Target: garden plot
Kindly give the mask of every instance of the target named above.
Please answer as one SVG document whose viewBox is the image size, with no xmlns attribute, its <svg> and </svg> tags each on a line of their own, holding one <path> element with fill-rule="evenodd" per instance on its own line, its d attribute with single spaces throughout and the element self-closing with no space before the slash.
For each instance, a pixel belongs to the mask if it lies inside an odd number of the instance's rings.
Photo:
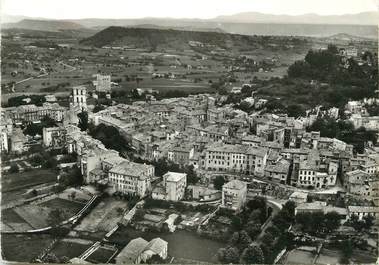
<svg viewBox="0 0 379 265">
<path fill-rule="evenodd" d="M 312 264 L 314 257 L 315 259 L 315 254 L 309 251 L 299 250 L 301 249 L 295 249 L 290 252 L 287 257 L 286 264 Z"/>
<path fill-rule="evenodd" d="M 31 226 L 36 229 L 46 227 L 53 224 L 57 224 L 63 221 L 68 219 L 74 215 L 84 207 L 84 204 L 76 202 L 58 198 L 54 198 L 42 202 L 37 204 L 32 204 L 15 208 L 14 211 L 22 218 Z"/>
<path fill-rule="evenodd" d="M 58 259 L 62 259 L 64 257 L 68 257 L 66 258 L 71 259 L 79 256 L 89 248 L 93 243 L 94 242 L 87 240 L 66 238 L 59 241 L 50 252 L 51 253 L 55 255 Z"/>
<path fill-rule="evenodd" d="M 2 234 L 1 241 L 2 259 L 9 261 L 28 262 L 32 262 L 46 247 L 50 245 L 53 239 L 50 235 L 42 234 L 24 235 L 6 234 Z"/>
<path fill-rule="evenodd" d="M 119 201 L 113 198 L 106 198 L 95 207 L 81 222 L 75 229 L 77 231 L 95 232 L 102 231 L 108 231 L 112 229 L 117 223 L 121 218 L 123 216 L 123 212 L 127 209 L 127 203 L 124 201 Z"/>
<path fill-rule="evenodd" d="M 29 224 L 25 222 L 25 220 L 12 209 L 7 209 L 2 211 L 1 230 L 4 231 L 23 231 L 28 230 L 33 228 L 29 225 Z"/>
<path fill-rule="evenodd" d="M 118 249 L 112 246 L 104 245 L 106 246 L 102 246 L 92 253 L 92 254 L 85 260 L 95 264 L 99 263 L 104 264 L 109 262 L 114 256 Z"/>
<path fill-rule="evenodd" d="M 324 265 L 329 264 L 335 264 L 339 263 L 339 262 L 342 257 L 342 255 L 340 251 L 336 250 L 332 250 L 323 248 L 320 254 L 316 260 L 315 263 L 316 264 Z"/>
</svg>

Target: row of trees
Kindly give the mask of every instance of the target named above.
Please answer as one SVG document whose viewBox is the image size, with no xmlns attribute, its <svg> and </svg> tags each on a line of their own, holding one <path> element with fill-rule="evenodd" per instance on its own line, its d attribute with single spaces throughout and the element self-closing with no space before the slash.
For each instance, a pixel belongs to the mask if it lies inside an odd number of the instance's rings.
<svg viewBox="0 0 379 265">
<path fill-rule="evenodd" d="M 261 232 L 262 224 L 266 221 L 269 214 L 271 213 L 268 206 L 265 198 L 257 196 L 248 202 L 242 212 L 236 215 L 232 212 L 227 210 L 221 210 L 216 214 L 231 217 L 232 223 L 231 227 L 234 231 L 227 247 L 219 249 L 218 256 L 219 261 L 226 263 L 238 263 L 261 264 L 265 263 L 264 253 L 259 245 L 252 242 Z"/>
<path fill-rule="evenodd" d="M 271 226 L 267 228 L 261 239 L 261 248 L 264 254 L 266 264 L 267 263 L 272 264 L 279 253 L 283 249 L 292 246 L 292 235 L 287 232 L 288 228 L 294 223 L 295 217 L 295 205 L 293 201 L 289 201 L 284 204 L 282 209 L 273 217 Z"/>
<path fill-rule="evenodd" d="M 235 264 L 239 263 L 246 264 L 264 264 L 265 262 L 263 252 L 260 246 L 256 244 L 252 244 L 254 243 L 246 231 L 242 230 L 242 231 L 234 233 L 231 238 L 227 247 L 219 249 L 217 255 L 219 261 L 223 263 L 231 263 Z"/>
<path fill-rule="evenodd" d="M 322 233 L 329 233 L 334 231 L 340 227 L 341 221 L 339 214 L 336 212 L 329 212 L 325 214 L 322 212 L 318 212 L 314 213 L 310 212 L 303 213 L 298 213 L 296 216 L 296 222 L 299 226 L 302 231 L 315 235 Z"/>
</svg>

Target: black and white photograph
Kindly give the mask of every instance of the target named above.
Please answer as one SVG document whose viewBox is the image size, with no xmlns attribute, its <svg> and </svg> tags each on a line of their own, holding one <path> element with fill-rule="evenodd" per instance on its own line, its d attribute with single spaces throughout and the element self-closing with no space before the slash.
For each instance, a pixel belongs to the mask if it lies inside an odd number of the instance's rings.
<svg viewBox="0 0 379 265">
<path fill-rule="evenodd" d="M 0 0 L 1 38 L 1 72 L 0 145 L 1 159 L 0 264 L 253 264 L 286 265 L 379 264 L 379 165 L 378 0 L 39 0 Z"/>
</svg>

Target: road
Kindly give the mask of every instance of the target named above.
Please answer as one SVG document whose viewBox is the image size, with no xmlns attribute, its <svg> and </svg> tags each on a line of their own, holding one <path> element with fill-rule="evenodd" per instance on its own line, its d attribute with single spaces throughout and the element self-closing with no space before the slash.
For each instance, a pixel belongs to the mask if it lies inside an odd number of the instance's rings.
<svg viewBox="0 0 379 265">
<path fill-rule="evenodd" d="M 275 216 L 282 208 L 283 203 L 275 199 L 271 198 L 267 198 L 267 204 L 272 207 L 273 210 L 271 215 L 270 216 L 262 226 L 261 228 L 261 232 L 257 237 L 255 241 L 258 242 L 260 242 L 265 232 L 272 224 L 272 220 Z"/>
</svg>

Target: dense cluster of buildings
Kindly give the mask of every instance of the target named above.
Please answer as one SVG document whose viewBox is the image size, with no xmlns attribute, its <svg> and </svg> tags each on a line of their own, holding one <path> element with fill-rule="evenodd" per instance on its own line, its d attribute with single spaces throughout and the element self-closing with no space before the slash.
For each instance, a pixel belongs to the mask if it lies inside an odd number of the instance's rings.
<svg viewBox="0 0 379 265">
<path fill-rule="evenodd" d="M 379 198 L 378 191 L 375 187 L 378 181 L 379 163 L 379 148 L 369 144 L 363 154 L 354 154 L 352 145 L 337 139 L 320 136 L 320 132 L 306 130 L 306 127 L 313 123 L 320 113 L 319 107 L 307 112 L 306 116 L 297 118 L 267 113 L 259 111 L 249 115 L 228 105 L 220 106 L 217 98 L 205 94 L 179 98 L 173 98 L 156 101 L 137 101 L 130 105 L 122 104 L 110 106 L 96 113 L 89 112 L 89 121 L 95 125 L 102 124 L 116 128 L 134 150 L 135 154 L 145 160 L 151 161 L 165 159 L 180 166 L 191 166 L 210 183 L 213 174 L 237 174 L 241 179 L 224 186 L 221 199 L 224 206 L 239 209 L 246 199 L 246 186 L 238 182 L 252 176 L 274 183 L 284 184 L 305 189 L 325 190 L 341 185 L 351 194 Z M 23 106 L 5 111 L 6 122 L 1 125 L 3 134 L 10 133 L 12 126 L 17 125 L 21 118 L 30 122 L 39 121 L 45 114 L 64 124 L 59 127 L 43 129 L 43 143 L 48 148 L 64 148 L 79 155 L 79 165 L 87 183 L 105 183 L 118 192 L 136 194 L 142 197 L 151 193 L 154 198 L 176 201 L 184 199 L 187 184 L 185 174 L 169 172 L 163 177 L 163 181 L 152 189 L 151 182 L 154 175 L 154 166 L 135 163 L 123 158 L 116 151 L 105 148 L 103 144 L 78 129 L 73 118 L 75 114 L 83 109 L 91 109 L 86 102 L 87 93 L 85 86 L 73 87 L 72 103 L 69 110 L 46 102 L 42 107 Z M 364 108 L 356 102 L 349 102 L 346 107 L 346 113 L 352 117 L 356 114 L 364 113 Z M 12 148 L 20 149 L 23 137 L 15 130 Z M 108 87 L 109 77 L 98 76 L 98 86 Z M 7 148 L 7 142 L 2 141 L 2 148 Z M 377 128 L 367 127 L 372 130 Z"/>
</svg>

